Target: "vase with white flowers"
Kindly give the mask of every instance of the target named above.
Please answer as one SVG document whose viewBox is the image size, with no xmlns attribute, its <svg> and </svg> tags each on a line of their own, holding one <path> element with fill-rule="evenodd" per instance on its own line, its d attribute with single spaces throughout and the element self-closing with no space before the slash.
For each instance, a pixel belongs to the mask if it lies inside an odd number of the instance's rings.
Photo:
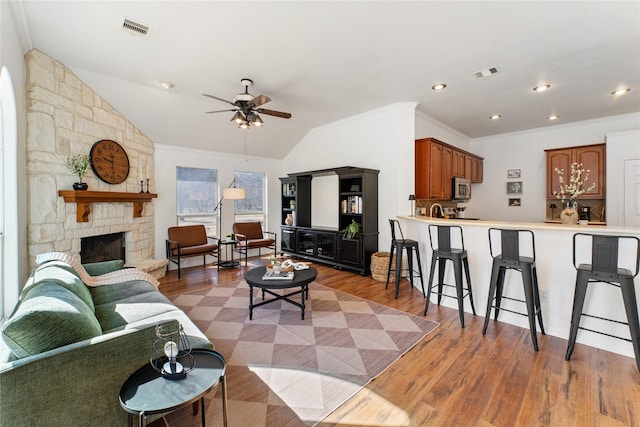
<svg viewBox="0 0 640 427">
<path fill-rule="evenodd" d="M 579 196 L 592 190 L 597 186 L 595 182 L 588 186 L 586 183 L 589 178 L 589 170 L 584 169 L 582 163 L 575 162 L 570 165 L 571 169 L 568 181 L 565 181 L 565 173 L 564 169 L 555 168 L 555 172 L 559 174 L 560 190 L 552 193 L 565 204 L 565 209 L 561 212 L 560 216 L 563 223 L 574 224 L 578 224 L 578 211 L 577 200 Z"/>
</svg>

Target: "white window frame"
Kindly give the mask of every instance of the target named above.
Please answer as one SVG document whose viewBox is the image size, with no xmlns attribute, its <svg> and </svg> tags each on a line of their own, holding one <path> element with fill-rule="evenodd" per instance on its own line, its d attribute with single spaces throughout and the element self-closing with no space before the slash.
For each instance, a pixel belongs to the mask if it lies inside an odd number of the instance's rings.
<svg viewBox="0 0 640 427">
<path fill-rule="evenodd" d="M 220 220 L 219 216 L 220 210 L 216 209 L 219 199 L 219 174 L 217 169 L 187 167 L 179 166 L 176 169 L 176 208 L 177 226 L 188 225 L 204 225 L 207 231 L 207 235 L 211 237 L 217 236 L 218 232 L 218 225 Z M 213 171 L 216 176 L 215 180 L 212 184 L 213 195 L 212 195 L 214 202 L 211 212 L 193 213 L 180 213 L 178 209 L 180 193 L 179 184 L 178 173 L 180 168 L 185 169 L 198 169 L 202 170 Z"/>
<path fill-rule="evenodd" d="M 262 176 L 263 192 L 263 208 L 261 213 L 238 213 L 237 204 L 242 203 L 241 201 L 234 201 L 234 222 L 246 222 L 257 221 L 261 222 L 263 229 L 266 229 L 267 211 L 267 178 L 266 173 L 249 171 L 234 171 L 234 177 L 238 187 L 243 188 L 242 184 L 242 180 L 239 176 L 239 174 L 254 174 Z"/>
</svg>

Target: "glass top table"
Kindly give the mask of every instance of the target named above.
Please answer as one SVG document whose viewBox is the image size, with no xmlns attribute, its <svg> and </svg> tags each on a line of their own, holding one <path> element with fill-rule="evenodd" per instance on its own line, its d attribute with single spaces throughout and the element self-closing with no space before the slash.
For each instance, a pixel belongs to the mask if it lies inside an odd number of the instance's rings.
<svg viewBox="0 0 640 427">
<path fill-rule="evenodd" d="M 200 401 L 201 411 L 201 424 L 205 427 L 205 413 L 204 396 L 217 385 L 222 384 L 223 425 L 227 427 L 227 405 L 225 371 L 225 361 L 222 355 L 216 351 L 205 349 L 193 349 L 191 354 L 195 357 L 195 368 L 187 374 L 186 378 L 179 380 L 170 380 L 164 378 L 148 363 L 129 376 L 121 388 L 119 396 L 121 407 L 129 413 L 129 425 L 132 425 L 133 415 L 137 416 L 141 427 L 146 425 L 146 417 L 150 415 L 168 412 L 172 411 L 182 406 Z"/>
</svg>

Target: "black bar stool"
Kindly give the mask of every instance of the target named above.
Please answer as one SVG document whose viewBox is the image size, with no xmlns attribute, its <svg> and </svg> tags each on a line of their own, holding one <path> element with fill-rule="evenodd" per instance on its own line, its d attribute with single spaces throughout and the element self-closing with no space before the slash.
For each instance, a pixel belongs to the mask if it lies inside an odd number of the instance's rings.
<svg viewBox="0 0 640 427">
<path fill-rule="evenodd" d="M 388 288 L 391 272 L 395 272 L 395 298 L 398 299 L 400 275 L 402 271 L 408 271 L 408 278 L 413 288 L 413 276 L 418 273 L 421 283 L 423 296 L 425 292 L 418 241 L 404 238 L 400 224 L 397 220 L 390 219 L 391 234 L 392 238 L 387 278 L 385 289 Z M 403 250 L 406 250 L 407 254 L 408 269 L 402 270 L 402 258 Z M 413 255 L 414 251 L 417 259 L 418 271 L 414 271 L 413 266 Z M 394 252 L 397 249 L 395 269 L 392 269 L 392 263 Z M 400 239 L 396 239 L 396 227 L 400 234 Z"/>
<path fill-rule="evenodd" d="M 464 242 L 462 230 L 461 226 L 446 226 L 430 224 L 428 227 L 430 243 L 432 250 L 432 256 L 430 272 L 428 282 L 427 298 L 423 315 L 427 314 L 432 289 L 437 287 L 438 305 L 440 305 L 442 296 L 454 298 L 453 296 L 443 293 L 443 286 L 454 287 L 453 285 L 444 283 L 444 277 L 446 264 L 447 260 L 451 260 L 454 268 L 456 295 L 458 306 L 461 327 L 464 328 L 464 297 L 468 295 L 474 316 L 476 314 L 473 299 L 467 254 L 464 246 Z M 461 243 L 462 248 L 452 248 L 451 243 L 454 229 Z M 433 286 L 433 279 L 436 266 L 438 262 L 438 282 Z M 463 267 L 465 272 L 467 287 L 463 288 L 463 277 L 462 275 Z M 437 246 L 434 248 L 434 234 L 437 234 Z"/>
<path fill-rule="evenodd" d="M 577 233 L 573 237 L 573 264 L 577 271 L 569 340 L 565 359 L 569 361 L 575 346 L 578 329 L 588 330 L 588 331 L 632 342 L 637 366 L 640 371 L 640 326 L 634 281 L 637 275 L 640 262 L 640 241 L 637 237 L 629 236 L 614 236 Z M 628 323 L 591 315 L 582 312 L 587 289 L 588 283 L 604 283 L 620 288 L 624 303 Z M 586 328 L 580 326 L 581 316 L 622 324 L 629 326 L 631 339 L 621 337 Z M 619 245 L 635 245 L 635 272 L 619 265 L 618 259 Z M 588 246 L 588 240 L 591 240 L 591 264 L 576 264 L 576 244 L 581 242 L 580 247 Z"/>
<path fill-rule="evenodd" d="M 534 349 L 538 352 L 538 346 L 536 330 L 536 315 L 540 327 L 541 333 L 545 335 L 542 316 L 535 259 L 535 241 L 533 232 L 529 230 L 519 230 L 490 228 L 488 231 L 490 250 L 493 262 L 487 308 L 483 330 L 483 336 L 486 332 L 490 317 L 491 309 L 495 308 L 495 320 L 497 321 L 502 298 L 525 303 L 530 327 L 530 333 Z M 524 300 L 503 296 L 505 273 L 508 268 L 521 272 L 524 290 Z M 520 240 L 521 236 L 530 236 L 530 248 L 531 256 L 520 256 Z M 492 239 L 496 234 L 500 234 L 501 248 L 501 254 L 494 255 Z M 502 310 L 521 315 L 526 314 L 502 308 Z"/>
</svg>

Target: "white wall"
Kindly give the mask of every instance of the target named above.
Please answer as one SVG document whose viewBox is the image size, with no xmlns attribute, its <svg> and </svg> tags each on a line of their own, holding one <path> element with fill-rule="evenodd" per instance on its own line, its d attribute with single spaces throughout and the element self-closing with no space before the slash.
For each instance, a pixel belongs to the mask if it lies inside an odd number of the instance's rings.
<svg viewBox="0 0 640 427">
<path fill-rule="evenodd" d="M 544 221 L 546 201 L 546 159 L 544 149 L 557 148 L 601 143 L 605 142 L 605 134 L 636 129 L 640 128 L 640 113 L 635 113 L 537 129 L 470 140 L 470 151 L 484 157 L 484 178 L 482 184 L 474 184 L 472 188 L 473 196 L 468 205 L 467 216 L 491 220 L 537 222 Z M 523 193 L 521 197 L 521 207 L 507 207 L 508 197 L 506 193 L 507 169 L 520 169 L 523 183 Z M 618 181 L 617 165 L 607 163 L 607 210 L 611 209 L 609 198 L 609 183 Z"/>
<path fill-rule="evenodd" d="M 606 190 L 607 192 L 607 225 L 625 225 L 624 216 L 624 196 L 625 192 L 624 185 L 624 161 L 631 159 L 640 159 L 640 118 L 637 124 L 637 129 L 632 131 L 607 132 L 606 137 L 606 156 L 607 178 Z"/>
<path fill-rule="evenodd" d="M 17 165 L 13 166 L 17 168 L 18 186 L 18 199 L 17 214 L 19 222 L 17 232 L 17 252 L 16 256 L 19 282 L 20 287 L 24 283 L 29 275 L 27 257 L 27 230 L 26 219 L 27 215 L 26 158 L 26 129 L 25 94 L 25 80 L 26 68 L 24 56 L 27 50 L 25 46 L 26 42 L 20 39 L 18 28 L 19 21 L 16 17 L 19 10 L 14 2 L 0 1 L 0 67 L 4 66 L 9 70 L 12 80 L 16 101 L 18 129 Z"/>
<path fill-rule="evenodd" d="M 408 195 L 413 193 L 414 183 L 414 163 L 413 156 L 415 112 L 416 103 L 397 103 L 342 120 L 325 126 L 313 129 L 289 154 L 283 161 L 283 173 L 302 172 L 344 166 L 362 167 L 381 170 L 378 179 L 379 189 L 378 200 L 379 222 L 379 250 L 387 250 L 390 245 L 390 235 L 388 219 L 395 218 L 398 213 L 407 213 L 409 209 Z M 338 216 L 337 199 L 326 203 L 336 203 L 335 215 Z"/>
<path fill-rule="evenodd" d="M 177 225 L 176 182 L 176 167 L 187 167 L 217 169 L 220 192 L 233 181 L 235 171 L 265 173 L 267 183 L 267 231 L 273 231 L 279 234 L 280 208 L 280 182 L 278 178 L 282 176 L 282 164 L 280 160 L 240 156 L 217 152 L 189 149 L 181 147 L 159 144 L 155 144 L 155 179 L 158 198 L 154 200 L 155 210 L 155 259 L 165 259 L 165 241 L 168 227 Z M 233 207 L 232 202 L 228 201 L 223 204 L 222 215 L 223 236 L 230 232 L 233 221 Z M 202 258 L 195 257 L 187 260 L 186 265 L 196 265 L 202 263 Z"/>
<path fill-rule="evenodd" d="M 451 128 L 431 117 L 423 112 L 416 110 L 415 133 L 415 139 L 430 138 L 434 138 L 446 143 L 454 146 L 466 151 L 470 151 L 470 138 Z"/>
</svg>

